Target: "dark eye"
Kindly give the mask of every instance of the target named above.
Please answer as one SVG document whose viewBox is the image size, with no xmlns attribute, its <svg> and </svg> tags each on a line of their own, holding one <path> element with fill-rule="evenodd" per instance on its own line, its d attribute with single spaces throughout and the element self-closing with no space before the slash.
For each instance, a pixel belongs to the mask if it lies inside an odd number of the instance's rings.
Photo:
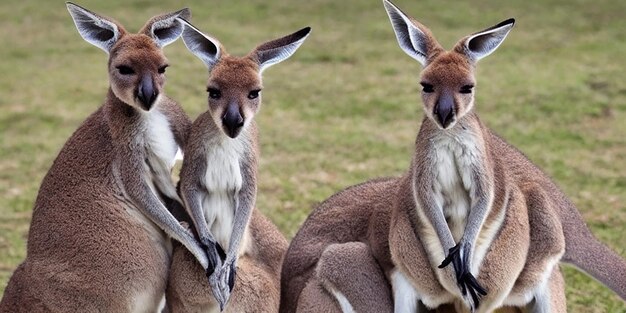
<svg viewBox="0 0 626 313">
<path fill-rule="evenodd" d="M 471 93 L 474 86 L 472 85 L 465 85 L 461 87 L 460 92 L 460 93 L 467 94 Z"/>
<path fill-rule="evenodd" d="M 419 83 L 422 85 L 423 89 L 422 91 L 426 93 L 430 93 L 434 92 L 434 86 L 430 84 L 426 83 Z"/>
<path fill-rule="evenodd" d="M 258 90 L 253 90 L 249 92 L 248 97 L 250 99 L 256 99 L 258 97 L 261 90 L 260 89 Z"/>
<path fill-rule="evenodd" d="M 221 98 L 221 91 L 215 88 L 213 88 L 209 87 L 207 90 L 208 93 L 210 98 L 216 100 Z"/>
<path fill-rule="evenodd" d="M 161 74 L 165 73 L 166 69 L 168 66 L 169 65 L 165 65 L 158 68 L 158 73 Z"/>
<path fill-rule="evenodd" d="M 135 74 L 135 71 L 130 67 L 124 65 L 120 65 L 116 67 L 118 70 L 120 74 L 125 75 L 130 75 Z"/>
</svg>

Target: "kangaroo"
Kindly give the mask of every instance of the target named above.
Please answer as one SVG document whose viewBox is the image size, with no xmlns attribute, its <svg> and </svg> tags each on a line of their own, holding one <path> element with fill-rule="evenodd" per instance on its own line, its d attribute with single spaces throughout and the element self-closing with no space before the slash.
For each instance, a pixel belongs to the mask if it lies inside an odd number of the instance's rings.
<svg viewBox="0 0 626 313">
<path fill-rule="evenodd" d="M 13 273 L 0 304 L 0 312 L 159 312 L 164 305 L 167 275 L 172 251 L 170 236 L 184 244 L 206 265 L 208 261 L 200 244 L 167 210 L 162 201 L 180 201 L 169 175 L 179 147 L 184 147 L 191 122 L 178 104 L 163 94 L 167 61 L 161 49 L 176 40 L 185 28 L 176 18 L 191 16 L 188 9 L 152 17 L 137 34 L 129 33 L 115 21 L 68 2 L 66 6 L 81 36 L 88 42 L 105 51 L 109 55 L 108 70 L 110 85 L 104 104 L 86 119 L 65 144 L 42 182 L 35 204 L 29 234 L 26 258 Z"/>
<path fill-rule="evenodd" d="M 560 261 L 575 265 L 609 287 L 622 298 L 626 297 L 626 261 L 593 237 L 578 211 L 551 179 L 521 153 L 487 128 L 480 120 L 474 109 L 474 69 L 477 62 L 497 49 L 514 25 L 514 20 L 510 19 L 460 40 L 451 51 L 445 51 L 434 38 L 428 29 L 385 0 L 384 4 L 401 48 L 424 66 L 421 76 L 422 94 L 425 116 L 416 141 L 416 151 L 410 171 L 414 174 L 410 183 L 416 208 L 406 213 L 418 218 L 416 233 L 422 240 L 431 264 L 443 268 L 453 264 L 456 283 L 470 308 L 486 313 L 502 305 L 521 306 L 533 301 L 533 312 L 556 312 L 565 310 L 560 273 L 555 265 Z M 439 281 L 451 293 L 455 287 L 441 271 L 436 271 Z M 486 295 L 491 302 L 479 307 L 479 298 L 488 292 L 496 295 Z M 401 255 L 393 253 L 395 245 L 391 244 L 395 264 L 403 263 Z M 517 279 L 509 280 L 513 272 L 520 269 Z M 523 265 L 517 264 L 518 257 L 526 258 Z M 514 283 L 509 289 L 504 283 Z M 527 247 L 527 252 L 518 251 Z"/>
<path fill-rule="evenodd" d="M 558 261 L 570 263 L 590 274 L 624 298 L 626 286 L 626 262 L 593 237 L 575 207 L 549 178 L 520 152 L 484 126 L 474 110 L 474 69 L 478 60 L 492 53 L 502 42 L 514 25 L 513 18 L 461 39 L 451 51 L 444 51 L 427 28 L 405 14 L 389 1 L 383 0 L 400 46 L 406 53 L 425 66 L 421 74 L 422 94 L 425 116 L 416 140 L 415 153 L 408 172 L 402 177 L 371 181 L 345 190 L 326 200 L 309 217 L 293 240 L 285 256 L 281 284 L 281 312 L 310 311 L 303 305 L 318 302 L 341 308 L 343 312 L 362 311 L 369 306 L 393 299 L 395 303 L 384 306 L 385 311 L 404 312 L 425 311 L 429 309 L 488 312 L 505 306 L 510 310 L 526 310 L 534 312 L 566 312 L 563 283 Z M 378 265 L 377 271 L 368 270 L 362 254 L 350 251 L 352 242 L 365 244 Z M 382 299 L 364 297 L 361 289 Z M 358 260 L 352 264 L 340 261 L 345 259 Z M 355 279 L 355 268 L 363 280 Z M 384 277 L 386 283 L 378 283 Z"/>
<path fill-rule="evenodd" d="M 254 117 L 260 108 L 262 83 L 261 74 L 265 69 L 290 57 L 310 34 L 310 28 L 304 28 L 290 35 L 261 44 L 244 57 L 230 56 L 217 40 L 205 35 L 192 25 L 181 19 L 185 26 L 182 36 L 185 44 L 190 51 L 204 62 L 210 71 L 207 88 L 208 96 L 208 110 L 200 115 L 193 123 L 187 144 L 180 176 L 180 194 L 197 231 L 200 242 L 206 247 L 210 266 L 204 268 L 209 279 L 207 284 L 202 269 L 183 248 L 175 249 L 167 295 L 167 302 L 171 312 L 204 312 L 214 309 L 215 305 L 207 292 L 211 290 L 221 310 L 232 312 L 266 312 L 277 311 L 279 302 L 280 265 L 288 243 L 279 231 L 255 209 L 257 187 L 258 131 Z M 233 291 L 233 301 L 228 302 Z"/>
</svg>

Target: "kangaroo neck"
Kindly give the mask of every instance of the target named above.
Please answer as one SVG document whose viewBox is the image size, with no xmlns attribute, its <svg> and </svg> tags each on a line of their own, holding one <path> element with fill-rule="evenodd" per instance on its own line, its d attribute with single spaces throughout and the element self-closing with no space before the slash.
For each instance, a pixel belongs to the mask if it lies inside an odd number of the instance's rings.
<svg viewBox="0 0 626 313">
<path fill-rule="evenodd" d="M 142 119 L 141 118 L 141 112 L 139 112 L 137 108 L 133 107 L 119 99 L 113 92 L 110 87 L 103 106 L 106 122 L 109 127 L 111 134 L 114 139 L 128 138 L 132 137 L 132 134 L 137 132 Z"/>
</svg>

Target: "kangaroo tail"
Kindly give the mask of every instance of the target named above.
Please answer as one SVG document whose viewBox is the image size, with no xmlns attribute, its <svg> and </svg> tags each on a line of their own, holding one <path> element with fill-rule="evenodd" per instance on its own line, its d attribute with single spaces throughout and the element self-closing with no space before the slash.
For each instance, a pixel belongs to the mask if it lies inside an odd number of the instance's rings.
<svg viewBox="0 0 626 313">
<path fill-rule="evenodd" d="M 574 265 L 612 290 L 625 301 L 626 299 L 626 261 L 620 256 L 594 237 L 578 211 L 573 204 L 569 203 L 566 207 L 561 210 L 561 220 L 564 232 L 566 246 L 564 255 L 561 261 Z"/>
</svg>

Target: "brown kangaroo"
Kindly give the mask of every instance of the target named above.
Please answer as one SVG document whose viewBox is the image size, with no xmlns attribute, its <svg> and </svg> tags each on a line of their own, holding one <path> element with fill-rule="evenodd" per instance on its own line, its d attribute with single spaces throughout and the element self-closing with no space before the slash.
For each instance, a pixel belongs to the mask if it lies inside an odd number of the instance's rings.
<svg viewBox="0 0 626 313">
<path fill-rule="evenodd" d="M 157 16 L 149 20 L 137 34 L 129 33 L 115 21 L 68 2 L 67 7 L 81 36 L 88 42 L 107 52 L 110 86 L 104 104 L 83 122 L 66 143 L 43 180 L 35 203 L 29 234 L 26 258 L 11 277 L 0 306 L 0 312 L 159 312 L 164 305 L 166 283 L 172 251 L 170 236 L 184 244 L 207 262 L 204 252 L 191 233 L 184 229 L 168 211 L 162 201 L 179 200 L 170 174 L 178 149 L 184 146 L 191 122 L 178 104 L 163 94 L 167 61 L 161 49 L 179 37 L 184 27 L 176 18 L 191 16 L 188 9 Z"/>
<path fill-rule="evenodd" d="M 505 306 L 513 310 L 523 309 L 535 312 L 566 312 L 563 281 L 557 262 L 562 261 L 575 265 L 603 283 L 622 297 L 626 298 L 626 262 L 596 239 L 592 235 L 575 207 L 549 178 L 522 154 L 484 126 L 474 110 L 474 70 L 478 60 L 492 53 L 506 37 L 515 22 L 511 19 L 461 39 L 451 51 L 445 51 L 423 25 L 406 15 L 389 1 L 383 0 L 401 48 L 424 66 L 421 77 L 424 118 L 416 140 L 415 153 L 409 170 L 403 177 L 372 181 L 340 192 L 323 203 L 309 217 L 290 245 L 283 264 L 281 292 L 281 312 L 308 311 L 306 303 L 321 303 L 350 312 L 368 311 L 373 305 L 384 304 L 381 311 L 408 312 L 423 311 L 447 304 L 445 310 L 489 312 Z"/>
<path fill-rule="evenodd" d="M 204 62 L 210 71 L 207 88 L 208 94 L 208 110 L 197 118 L 193 124 L 186 147 L 180 178 L 180 190 L 184 204 L 192 220 L 201 242 L 207 250 L 209 266 L 201 267 L 183 247 L 175 247 L 167 294 L 167 304 L 171 312 L 205 312 L 215 310 L 218 304 L 220 309 L 230 312 L 277 312 L 279 303 L 280 269 L 287 242 L 277 228 L 255 209 L 257 187 L 258 133 L 254 117 L 260 108 L 262 83 L 261 74 L 263 70 L 290 57 L 311 33 L 308 27 L 287 36 L 261 44 L 244 57 L 230 56 L 217 40 L 205 35 L 193 26 L 181 19 L 185 26 L 182 38 L 188 49 Z M 211 299 L 211 291 L 216 301 Z"/>
</svg>

